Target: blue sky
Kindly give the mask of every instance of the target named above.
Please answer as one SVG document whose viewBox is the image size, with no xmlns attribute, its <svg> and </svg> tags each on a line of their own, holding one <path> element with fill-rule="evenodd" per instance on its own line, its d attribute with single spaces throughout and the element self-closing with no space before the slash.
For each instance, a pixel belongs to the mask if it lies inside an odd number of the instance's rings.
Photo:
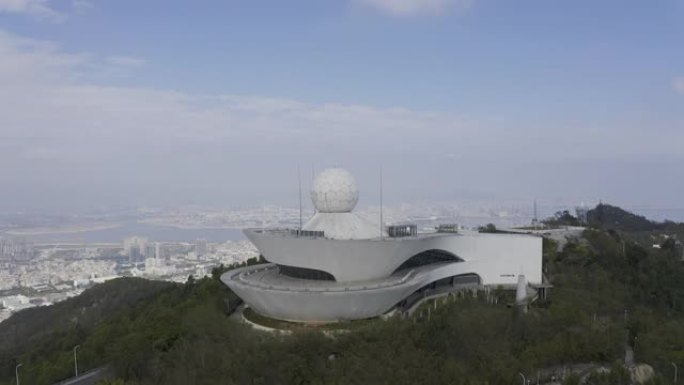
<svg viewBox="0 0 684 385">
<path fill-rule="evenodd" d="M 188 1 L 125 1 L 93 2 L 91 7 L 76 15 L 69 1 L 42 2 L 64 15 L 64 22 L 40 22 L 33 18 L 5 13 L 0 20 L 5 29 L 23 36 L 58 42 L 65 51 L 140 58 L 149 65 L 119 83 L 206 93 L 233 93 L 295 99 L 310 102 L 366 103 L 383 106 L 403 106 L 434 110 L 490 112 L 496 102 L 496 110 L 545 105 L 554 111 L 578 107 L 589 113 L 614 112 L 628 106 L 644 107 L 645 98 L 667 116 L 677 97 L 672 92 L 672 78 L 682 72 L 684 57 L 681 47 L 684 37 L 684 1 L 520 1 L 473 1 L 468 10 L 458 12 L 455 4 L 434 12 L 416 10 L 415 14 L 394 16 L 363 5 L 364 1 L 206 1 L 200 7 Z M 608 105 L 598 109 L 596 103 Z"/>
<path fill-rule="evenodd" d="M 492 199 L 605 200 L 635 205 L 682 207 L 684 128 L 684 0 L 526 1 L 481 0 L 189 1 L 0 0 L 0 79 L 10 85 L 0 92 L 0 135 L 5 141 L 0 181 L 9 186 L 4 208 L 43 206 L 48 196 L 63 207 L 93 206 L 120 201 L 133 204 L 181 204 L 189 202 L 226 205 L 255 203 L 253 189 L 260 190 L 258 200 L 276 201 L 291 190 L 287 173 L 299 163 L 348 166 L 368 186 L 375 176 L 369 170 L 383 160 L 398 167 L 387 170 L 396 200 L 458 199 L 466 196 Z"/>
</svg>

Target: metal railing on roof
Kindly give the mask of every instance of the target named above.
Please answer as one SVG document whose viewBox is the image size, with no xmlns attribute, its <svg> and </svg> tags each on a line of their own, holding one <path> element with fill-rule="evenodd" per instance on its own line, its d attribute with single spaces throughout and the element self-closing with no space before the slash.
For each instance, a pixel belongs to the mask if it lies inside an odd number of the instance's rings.
<svg viewBox="0 0 684 385">
<path fill-rule="evenodd" d="M 386 230 L 390 238 L 408 237 L 412 237 L 418 235 L 417 228 L 417 224 L 407 224 L 405 225 L 396 225 L 386 226 Z"/>
<path fill-rule="evenodd" d="M 258 233 L 271 234 L 283 236 L 301 237 L 314 238 L 324 238 L 325 236 L 324 231 L 303 230 L 299 229 L 285 228 L 272 228 L 268 229 L 255 229 L 254 231 Z"/>
</svg>

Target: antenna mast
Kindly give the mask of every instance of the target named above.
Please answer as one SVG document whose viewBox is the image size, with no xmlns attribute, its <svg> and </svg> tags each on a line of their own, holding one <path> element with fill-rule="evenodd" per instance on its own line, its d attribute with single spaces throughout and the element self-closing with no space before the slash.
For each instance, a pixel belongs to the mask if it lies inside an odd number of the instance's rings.
<svg viewBox="0 0 684 385">
<path fill-rule="evenodd" d="M 382 162 L 380 165 L 380 237 L 381 241 L 384 237 L 383 230 L 384 224 L 383 226 L 384 221 L 383 216 L 383 173 Z"/>
<path fill-rule="evenodd" d="M 311 166 L 311 183 L 310 188 L 312 192 L 313 190 L 313 185 L 315 177 L 314 168 L 314 164 L 312 161 Z M 316 208 L 314 203 L 313 208 L 313 212 L 315 216 L 316 213 Z"/>
<path fill-rule="evenodd" d="M 299 203 L 299 229 L 301 233 L 302 227 L 302 202 L 301 175 L 301 171 L 299 163 L 298 166 L 298 183 Z"/>
</svg>

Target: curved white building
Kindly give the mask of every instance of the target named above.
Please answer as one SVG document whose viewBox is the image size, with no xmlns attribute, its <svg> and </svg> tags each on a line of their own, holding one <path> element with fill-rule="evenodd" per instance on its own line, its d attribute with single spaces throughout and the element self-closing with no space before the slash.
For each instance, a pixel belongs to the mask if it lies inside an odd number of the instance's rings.
<svg viewBox="0 0 684 385">
<path fill-rule="evenodd" d="M 273 318 L 299 322 L 329 322 L 368 318 L 384 314 L 426 288 L 446 290 L 455 290 L 464 285 L 501 286 L 515 288 L 520 274 L 531 284 L 542 284 L 542 238 L 527 235 L 441 232 L 419 234 L 414 231 L 392 231 L 391 237 L 378 223 L 374 224 L 352 212 L 358 200 L 358 191 L 354 179 L 347 171 L 340 169 L 328 169 L 317 176 L 311 196 L 317 212 L 300 230 L 262 229 L 245 230 L 246 235 L 269 263 L 230 271 L 221 276 L 223 281 L 257 312 Z"/>
</svg>

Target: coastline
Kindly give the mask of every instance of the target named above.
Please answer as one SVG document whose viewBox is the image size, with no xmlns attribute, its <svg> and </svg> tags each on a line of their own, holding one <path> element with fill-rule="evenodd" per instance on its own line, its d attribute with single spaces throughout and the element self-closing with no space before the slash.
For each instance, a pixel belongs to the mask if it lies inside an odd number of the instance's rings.
<svg viewBox="0 0 684 385">
<path fill-rule="evenodd" d="M 153 220 L 138 220 L 137 223 L 154 226 L 158 226 L 184 230 L 240 230 L 251 227 L 256 227 L 243 224 L 223 225 L 214 225 L 216 226 L 209 225 L 193 224 L 171 223 L 156 220 L 152 219 Z"/>
<path fill-rule="evenodd" d="M 38 235 L 61 234 L 69 234 L 80 233 L 113 229 L 122 227 L 123 223 L 101 223 L 99 224 L 94 224 L 64 227 L 48 227 L 26 228 L 13 229 L 5 231 L 4 234 L 14 236 L 33 236 Z"/>
</svg>

